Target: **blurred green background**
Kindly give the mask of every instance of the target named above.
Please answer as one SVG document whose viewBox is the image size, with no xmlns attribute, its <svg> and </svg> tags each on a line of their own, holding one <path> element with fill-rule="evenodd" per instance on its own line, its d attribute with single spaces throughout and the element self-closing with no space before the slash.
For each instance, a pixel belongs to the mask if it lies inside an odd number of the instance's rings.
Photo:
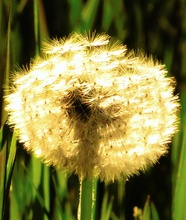
<svg viewBox="0 0 186 220">
<path fill-rule="evenodd" d="M 186 219 L 184 207 L 184 202 L 186 195 L 186 155 L 185 151 L 186 139 L 186 41 L 186 0 L 180 0 L 85 0 L 0 0 L 0 95 L 1 99 L 0 106 L 1 111 L 0 156 L 0 210 L 1 218 L 14 220 L 23 219 L 76 219 L 79 191 L 79 183 L 77 177 L 73 175 L 69 178 L 65 175 L 60 173 L 51 167 L 47 167 L 27 153 L 18 142 L 16 145 L 16 137 L 5 123 L 7 115 L 4 110 L 3 95 L 6 95 L 6 89 L 3 93 L 3 85 L 8 86 L 12 71 L 19 66 L 25 65 L 29 66 L 30 59 L 40 52 L 42 41 L 46 39 L 63 37 L 73 31 L 83 31 L 88 30 L 100 32 L 106 32 L 110 35 L 122 41 L 130 49 L 136 50 L 139 48 L 152 55 L 165 64 L 170 76 L 175 76 L 177 83 L 175 93 L 179 93 L 181 101 L 180 123 L 179 131 L 175 136 L 171 145 L 169 154 L 165 157 L 161 158 L 157 164 L 147 172 L 139 176 L 135 176 L 124 182 L 106 185 L 102 183 L 98 183 L 97 219 L 125 219 L 130 220 L 139 218 L 133 216 L 133 207 L 137 206 L 144 210 L 143 219 L 159 219 L 168 220 L 173 219 L 177 220 Z M 146 201 L 149 195 L 151 200 Z"/>
</svg>

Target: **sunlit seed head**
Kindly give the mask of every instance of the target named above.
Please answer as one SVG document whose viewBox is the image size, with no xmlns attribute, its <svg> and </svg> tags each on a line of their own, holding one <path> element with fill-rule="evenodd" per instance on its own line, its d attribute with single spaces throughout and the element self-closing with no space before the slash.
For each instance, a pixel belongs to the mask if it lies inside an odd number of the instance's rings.
<svg viewBox="0 0 186 220">
<path fill-rule="evenodd" d="M 19 140 L 24 143 L 25 148 L 32 152 L 46 163 L 54 166 L 58 169 L 76 173 L 80 177 L 97 177 L 106 182 L 120 179 L 124 176 L 130 176 L 146 169 L 157 161 L 168 150 L 167 145 L 176 131 L 178 122 L 177 113 L 179 106 L 178 97 L 173 94 L 175 85 L 174 80 L 166 75 L 165 67 L 142 53 L 127 52 L 126 47 L 119 42 L 113 40 L 106 34 L 99 34 L 93 33 L 74 33 L 63 39 L 55 39 L 44 44 L 43 51 L 43 56 L 34 59 L 29 70 L 19 70 L 13 77 L 13 84 L 10 95 L 5 98 L 9 115 L 9 123 L 19 132 Z"/>
</svg>

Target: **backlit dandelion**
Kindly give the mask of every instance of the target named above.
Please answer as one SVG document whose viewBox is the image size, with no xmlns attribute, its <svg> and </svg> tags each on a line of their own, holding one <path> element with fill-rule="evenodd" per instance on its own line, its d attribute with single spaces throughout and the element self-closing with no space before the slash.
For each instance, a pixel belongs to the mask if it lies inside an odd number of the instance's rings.
<svg viewBox="0 0 186 220">
<path fill-rule="evenodd" d="M 9 115 L 9 122 L 18 132 L 20 142 L 23 142 L 26 149 L 32 152 L 46 163 L 59 169 L 77 173 L 81 177 L 97 177 L 105 181 L 111 181 L 119 179 L 123 176 L 129 176 L 147 168 L 154 163 L 167 152 L 167 146 L 176 130 L 177 126 L 177 110 L 179 106 L 177 96 L 173 96 L 174 88 L 174 82 L 172 78 L 166 76 L 166 71 L 164 66 L 150 58 L 145 57 L 144 54 L 136 54 L 132 52 L 127 52 L 126 47 L 117 41 L 110 40 L 108 35 L 85 34 L 73 33 L 69 37 L 45 43 L 43 47 L 42 56 L 34 59 L 30 66 L 29 70 L 23 69 L 15 73 L 13 77 L 13 84 L 10 95 L 6 96 L 7 108 Z"/>
</svg>

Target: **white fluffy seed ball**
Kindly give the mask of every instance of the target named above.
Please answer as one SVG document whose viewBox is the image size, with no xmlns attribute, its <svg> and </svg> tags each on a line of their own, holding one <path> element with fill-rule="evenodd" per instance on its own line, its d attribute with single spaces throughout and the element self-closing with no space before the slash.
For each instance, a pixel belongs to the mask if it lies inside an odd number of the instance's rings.
<svg viewBox="0 0 186 220">
<path fill-rule="evenodd" d="M 97 177 L 106 182 L 120 179 L 124 176 L 129 176 L 147 168 L 154 163 L 167 152 L 167 145 L 170 141 L 177 128 L 177 111 L 179 107 L 178 97 L 174 95 L 174 80 L 166 75 L 166 71 L 163 65 L 144 55 L 126 51 L 126 47 L 117 41 L 109 41 L 110 37 L 105 34 L 85 34 L 73 33 L 69 37 L 45 43 L 43 49 L 41 57 L 37 57 L 30 65 L 30 70 L 22 69 L 15 73 L 13 77 L 13 83 L 9 95 L 5 97 L 9 114 L 9 123 L 18 131 L 19 141 L 24 143 L 24 147 L 48 164 L 69 172 L 74 172 L 81 177 Z"/>
</svg>

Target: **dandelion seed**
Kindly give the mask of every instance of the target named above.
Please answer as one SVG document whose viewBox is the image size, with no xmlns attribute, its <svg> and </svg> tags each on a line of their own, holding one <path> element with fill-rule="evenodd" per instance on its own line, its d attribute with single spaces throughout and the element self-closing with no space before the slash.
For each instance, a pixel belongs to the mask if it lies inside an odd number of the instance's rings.
<svg viewBox="0 0 186 220">
<path fill-rule="evenodd" d="M 13 84 L 10 95 L 5 97 L 9 114 L 9 123 L 19 132 L 19 141 L 24 143 L 25 148 L 32 152 L 46 163 L 52 165 L 61 170 L 65 170 L 69 172 L 74 172 L 81 177 L 98 177 L 104 181 L 112 181 L 138 173 L 156 162 L 168 149 L 167 145 L 176 131 L 178 119 L 176 114 L 179 107 L 178 97 L 173 95 L 174 89 L 174 80 L 165 76 L 166 72 L 164 66 L 140 53 L 127 52 L 125 47 L 119 42 L 109 42 L 109 35 L 84 34 L 75 33 L 66 38 L 52 41 L 44 44 L 43 56 L 35 59 L 28 70 L 20 70 L 13 75 Z"/>
</svg>

